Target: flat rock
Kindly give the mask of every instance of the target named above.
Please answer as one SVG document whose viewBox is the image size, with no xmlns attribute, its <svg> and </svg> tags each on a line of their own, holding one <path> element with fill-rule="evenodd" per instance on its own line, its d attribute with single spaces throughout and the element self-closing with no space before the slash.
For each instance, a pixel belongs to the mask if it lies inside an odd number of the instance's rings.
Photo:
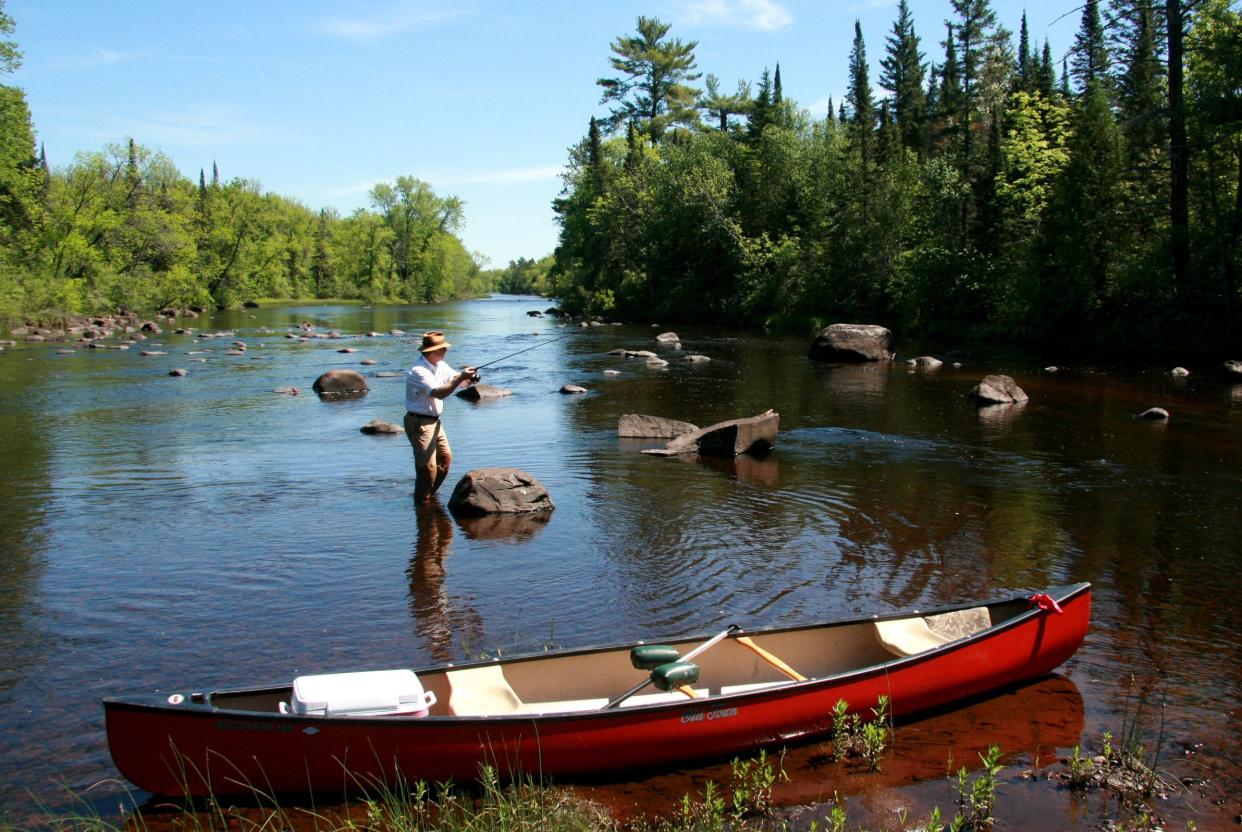
<svg viewBox="0 0 1242 832">
<path fill-rule="evenodd" d="M 619 418 L 618 427 L 618 436 L 625 438 L 674 438 L 699 430 L 698 426 L 687 422 L 659 417 L 640 414 L 624 414 Z"/>
<path fill-rule="evenodd" d="M 679 343 L 681 339 L 679 337 L 676 333 L 671 331 L 662 333 L 656 336 L 655 341 L 663 343 Z"/>
<path fill-rule="evenodd" d="M 771 409 L 757 416 L 726 421 L 679 436 L 670 441 L 664 448 L 645 450 L 641 453 L 657 456 L 674 456 L 693 453 L 702 455 L 731 458 L 746 452 L 764 452 L 775 446 L 779 425 L 779 414 Z"/>
<path fill-rule="evenodd" d="M 299 395 L 301 391 L 296 387 L 285 386 L 276 388 L 273 392 L 280 394 L 285 394 L 295 396 Z"/>
<path fill-rule="evenodd" d="M 360 428 L 360 432 L 370 435 L 387 435 L 404 434 L 404 428 L 399 425 L 376 418 L 372 420 Z"/>
<path fill-rule="evenodd" d="M 1027 401 L 1029 397 L 1015 382 L 1010 376 L 998 374 L 986 376 L 968 395 L 981 405 L 1018 403 Z"/>
<path fill-rule="evenodd" d="M 374 359 L 364 359 L 360 361 L 360 365 L 367 366 L 371 366 L 376 365 L 380 362 Z"/>
<path fill-rule="evenodd" d="M 1148 420 L 1168 420 L 1170 416 L 1169 412 L 1163 408 L 1157 407 L 1151 407 L 1136 415 L 1135 419 Z"/>
<path fill-rule="evenodd" d="M 461 390 L 456 393 L 457 397 L 470 401 L 479 401 L 495 399 L 511 396 L 513 391 L 483 383 L 477 383 Z"/>
<path fill-rule="evenodd" d="M 578 385 L 566 384 L 560 390 L 561 393 L 566 394 L 584 394 L 588 392 L 587 389 Z"/>
<path fill-rule="evenodd" d="M 337 350 L 338 353 L 346 353 L 346 354 L 359 352 L 357 348 L 348 347 L 342 348 Z"/>
<path fill-rule="evenodd" d="M 809 358 L 816 361 L 857 363 L 861 362 L 890 360 L 892 356 L 893 339 L 890 331 L 883 326 L 839 323 L 826 327 L 814 339 L 809 351 Z"/>
<path fill-rule="evenodd" d="M 662 368 L 668 366 L 669 362 L 663 359 L 654 356 L 646 359 L 646 366 L 652 368 Z"/>
<path fill-rule="evenodd" d="M 147 350 L 142 350 L 139 354 L 146 357 L 155 356 L 160 356 L 167 355 L 167 353 L 163 351 Z"/>
<path fill-rule="evenodd" d="M 319 376 L 311 387 L 319 396 L 341 396 L 365 394 L 369 389 L 366 379 L 356 371 L 351 369 L 332 369 Z"/>
<path fill-rule="evenodd" d="M 620 371 L 611 369 L 602 371 L 604 375 L 613 376 L 617 376 L 621 375 Z"/>
<path fill-rule="evenodd" d="M 693 354 L 686 356 L 685 360 L 690 363 L 706 363 L 711 361 L 711 358 L 707 356 L 699 354 Z"/>
<path fill-rule="evenodd" d="M 554 505 L 545 487 L 531 475 L 519 469 L 498 467 L 475 469 L 466 473 L 456 486 L 449 501 L 449 508 L 456 514 L 471 516 L 500 513 L 521 513 L 553 510 Z"/>
<path fill-rule="evenodd" d="M 932 356 L 919 356 L 914 358 L 909 359 L 906 363 L 913 366 L 929 369 L 934 369 L 943 365 L 943 361 Z"/>
<path fill-rule="evenodd" d="M 375 373 L 375 378 L 388 378 L 399 377 L 404 375 L 404 373 L 396 371 L 382 371 Z"/>
</svg>

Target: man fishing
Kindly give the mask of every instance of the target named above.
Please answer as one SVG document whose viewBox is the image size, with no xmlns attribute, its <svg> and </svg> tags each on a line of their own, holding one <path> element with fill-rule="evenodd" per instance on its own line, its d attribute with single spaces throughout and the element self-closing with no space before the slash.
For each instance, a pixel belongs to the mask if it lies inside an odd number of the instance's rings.
<svg viewBox="0 0 1242 832">
<path fill-rule="evenodd" d="M 416 503 L 429 502 L 447 476 L 452 457 L 451 449 L 440 418 L 443 410 L 443 401 L 461 385 L 477 382 L 479 377 L 477 368 L 467 366 L 459 374 L 443 360 L 450 346 L 441 330 L 424 333 L 420 350 L 422 357 L 408 372 L 406 383 L 404 428 L 414 454 L 416 469 L 416 483 L 414 497 Z"/>
</svg>

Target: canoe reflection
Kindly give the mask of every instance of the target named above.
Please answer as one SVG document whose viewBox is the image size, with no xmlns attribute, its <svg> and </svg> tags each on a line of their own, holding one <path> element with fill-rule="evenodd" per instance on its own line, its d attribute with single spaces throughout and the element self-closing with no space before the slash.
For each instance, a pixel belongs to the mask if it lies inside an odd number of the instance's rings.
<svg viewBox="0 0 1242 832">
<path fill-rule="evenodd" d="M 1080 742 L 1084 721 L 1083 699 L 1076 685 L 1068 678 L 1052 675 L 1019 688 L 948 711 L 897 724 L 892 747 L 884 752 L 881 771 L 875 773 L 857 761 L 834 762 L 831 741 L 817 742 L 789 749 L 782 764 L 789 781 L 776 784 L 772 798 L 778 806 L 808 806 L 832 800 L 834 794 L 864 799 L 856 809 L 866 815 L 866 804 L 886 804 L 893 791 L 932 781 L 943 782 L 947 772 L 965 767 L 972 772 L 980 768 L 979 754 L 994 744 L 1000 746 L 1007 761 L 1016 766 L 1037 768 L 1057 762 L 1058 749 L 1065 752 Z M 732 774 L 729 763 L 672 772 L 637 781 L 580 787 L 585 794 L 611 807 L 615 815 L 621 817 L 654 816 L 671 811 L 684 794 L 699 795 L 709 780 L 727 789 Z M 874 828 L 867 819 L 854 818 L 851 810 L 851 828 L 864 819 L 863 828 Z"/>
</svg>

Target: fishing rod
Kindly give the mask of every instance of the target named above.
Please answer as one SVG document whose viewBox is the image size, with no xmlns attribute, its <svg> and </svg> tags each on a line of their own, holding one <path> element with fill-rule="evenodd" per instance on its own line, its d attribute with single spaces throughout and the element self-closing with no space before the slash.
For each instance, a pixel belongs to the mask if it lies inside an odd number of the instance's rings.
<svg viewBox="0 0 1242 832">
<path fill-rule="evenodd" d="M 576 333 L 571 332 L 550 340 L 539 343 L 481 365 L 475 367 L 476 372 L 482 369 L 539 347 L 559 341 L 569 337 Z"/>
</svg>

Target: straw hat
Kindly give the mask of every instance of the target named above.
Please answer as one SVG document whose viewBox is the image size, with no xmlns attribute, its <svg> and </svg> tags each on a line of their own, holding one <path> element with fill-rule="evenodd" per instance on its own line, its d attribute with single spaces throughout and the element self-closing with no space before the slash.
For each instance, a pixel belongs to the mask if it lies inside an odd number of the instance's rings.
<svg viewBox="0 0 1242 832">
<path fill-rule="evenodd" d="M 442 349 L 448 349 L 452 345 L 445 340 L 444 332 L 439 331 L 431 331 L 423 334 L 420 352 L 425 353 L 433 352 Z"/>
</svg>

